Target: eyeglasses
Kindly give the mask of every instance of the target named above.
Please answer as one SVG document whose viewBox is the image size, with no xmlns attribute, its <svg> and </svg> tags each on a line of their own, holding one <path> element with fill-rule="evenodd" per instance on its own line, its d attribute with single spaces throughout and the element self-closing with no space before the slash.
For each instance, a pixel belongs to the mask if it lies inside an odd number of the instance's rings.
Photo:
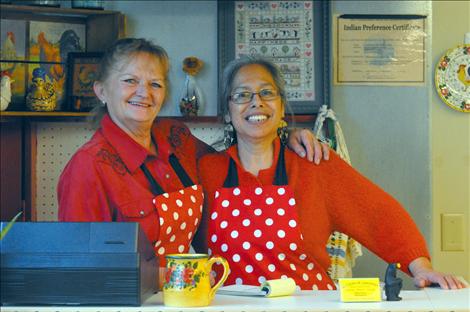
<svg viewBox="0 0 470 312">
<path fill-rule="evenodd" d="M 256 92 L 244 91 L 235 93 L 230 96 L 229 95 L 229 100 L 236 104 L 245 104 L 251 102 L 253 99 L 254 95 L 258 94 L 261 100 L 268 101 L 274 100 L 278 98 L 280 94 L 279 93 L 278 91 L 270 89 L 263 89 L 258 92 Z"/>
</svg>

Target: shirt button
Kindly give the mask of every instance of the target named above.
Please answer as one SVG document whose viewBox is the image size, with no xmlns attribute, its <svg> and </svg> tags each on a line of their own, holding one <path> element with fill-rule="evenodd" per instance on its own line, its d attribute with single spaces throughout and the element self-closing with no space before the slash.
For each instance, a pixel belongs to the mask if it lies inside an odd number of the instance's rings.
<svg viewBox="0 0 470 312">
<path fill-rule="evenodd" d="M 165 174 L 165 178 L 169 179 L 170 178 L 170 174 L 166 173 L 168 174 Z"/>
<path fill-rule="evenodd" d="M 142 209 L 140 212 L 140 215 L 144 215 L 145 213 Z"/>
</svg>

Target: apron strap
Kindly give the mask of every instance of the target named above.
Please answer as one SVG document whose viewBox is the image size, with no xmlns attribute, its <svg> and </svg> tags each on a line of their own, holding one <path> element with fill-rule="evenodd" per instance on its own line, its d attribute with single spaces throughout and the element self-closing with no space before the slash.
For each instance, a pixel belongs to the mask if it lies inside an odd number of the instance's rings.
<svg viewBox="0 0 470 312">
<path fill-rule="evenodd" d="M 278 162 L 276 168 L 275 177 L 272 185 L 276 185 L 280 186 L 288 184 L 288 179 L 285 164 L 284 151 L 285 147 L 281 144 L 279 153 Z M 229 166 L 227 175 L 223 185 L 224 188 L 230 188 L 239 186 L 238 175 L 235 162 L 231 157 L 230 159 Z"/>
<path fill-rule="evenodd" d="M 230 159 L 229 166 L 227 175 L 223 185 L 224 189 L 225 188 L 237 187 L 239 184 L 237 170 L 236 165 L 233 159 L 231 157 Z"/>
<path fill-rule="evenodd" d="M 285 148 L 283 144 L 281 144 L 279 154 L 278 162 L 276 168 L 275 178 L 273 184 L 276 185 L 280 186 L 284 185 L 288 185 L 288 179 L 285 165 L 284 150 Z"/>
<path fill-rule="evenodd" d="M 173 153 L 169 157 L 169 162 L 171 166 L 180 180 L 184 187 L 189 187 L 195 184 L 194 183 L 181 165 L 177 158 Z M 152 193 L 156 196 L 165 193 L 163 189 L 157 182 L 143 162 L 140 167 L 151 186 Z"/>
</svg>

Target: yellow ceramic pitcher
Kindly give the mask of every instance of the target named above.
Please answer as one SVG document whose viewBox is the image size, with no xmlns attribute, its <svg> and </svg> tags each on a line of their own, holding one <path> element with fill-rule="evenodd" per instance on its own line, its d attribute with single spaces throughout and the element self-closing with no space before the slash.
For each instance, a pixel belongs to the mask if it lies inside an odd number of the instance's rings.
<svg viewBox="0 0 470 312">
<path fill-rule="evenodd" d="M 163 287 L 163 301 L 165 305 L 176 307 L 193 307 L 208 306 L 214 297 L 216 291 L 224 282 L 228 276 L 229 270 L 229 266 L 226 260 L 221 257 L 210 257 L 206 254 L 170 254 L 166 256 L 167 266 L 167 270 Z M 219 263 L 223 265 L 224 269 L 223 275 L 215 286 L 211 288 L 210 283 L 210 274 L 213 263 Z"/>
</svg>

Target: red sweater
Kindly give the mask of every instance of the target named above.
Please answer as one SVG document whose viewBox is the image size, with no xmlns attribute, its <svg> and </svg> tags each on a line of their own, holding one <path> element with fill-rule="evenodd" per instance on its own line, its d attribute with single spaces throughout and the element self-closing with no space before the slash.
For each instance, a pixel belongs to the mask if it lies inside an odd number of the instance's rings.
<svg viewBox="0 0 470 312">
<path fill-rule="evenodd" d="M 289 184 L 295 194 L 299 220 L 306 248 L 309 256 L 315 258 L 326 272 L 331 263 L 326 249 L 326 245 L 329 235 L 335 230 L 348 234 L 387 262 L 400 262 L 403 270 L 409 274 L 408 267 L 411 261 L 419 257 L 429 257 L 424 238 L 406 210 L 393 198 L 341 159 L 335 153 L 330 151 L 330 161 L 324 161 L 318 166 L 299 157 L 286 148 L 285 157 Z M 259 186 L 272 184 L 279 153 L 279 140 L 275 139 L 274 162 L 270 168 L 260 171 L 257 177 L 244 170 L 238 157 L 237 146 L 233 146 L 224 153 L 206 155 L 200 160 L 199 169 L 200 179 L 206 193 L 206 213 L 200 228 L 200 234 L 207 237 L 207 216 L 211 215 L 211 208 L 216 190 L 222 186 L 226 176 L 230 157 L 236 161 L 240 186 Z"/>
</svg>

